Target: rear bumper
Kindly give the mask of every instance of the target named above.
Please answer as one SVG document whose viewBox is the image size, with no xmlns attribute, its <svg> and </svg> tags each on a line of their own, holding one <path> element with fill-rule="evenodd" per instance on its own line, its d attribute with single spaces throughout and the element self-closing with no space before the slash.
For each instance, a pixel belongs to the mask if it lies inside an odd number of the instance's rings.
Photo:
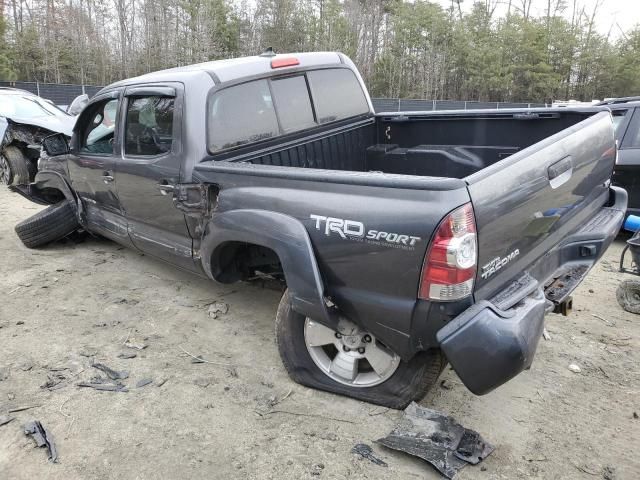
<svg viewBox="0 0 640 480">
<path fill-rule="evenodd" d="M 546 301 L 542 290 L 538 289 L 535 294 L 527 298 L 515 307 L 506 311 L 498 308 L 489 301 L 482 301 L 471 307 L 439 331 L 437 337 L 447 358 L 467 388 L 477 395 L 483 395 L 509 380 L 531 365 L 543 328 Z"/>
<path fill-rule="evenodd" d="M 612 206 L 602 208 L 592 220 L 566 239 L 538 262 L 542 263 L 553 262 L 557 266 L 556 273 L 547 279 L 536 279 L 536 267 L 491 299 L 476 303 L 438 331 L 436 337 L 444 354 L 466 387 L 476 395 L 485 394 L 506 382 L 531 365 L 544 325 L 545 310 L 566 299 L 582 280 L 614 239 L 622 224 L 627 202 L 626 191 L 612 187 Z"/>
</svg>

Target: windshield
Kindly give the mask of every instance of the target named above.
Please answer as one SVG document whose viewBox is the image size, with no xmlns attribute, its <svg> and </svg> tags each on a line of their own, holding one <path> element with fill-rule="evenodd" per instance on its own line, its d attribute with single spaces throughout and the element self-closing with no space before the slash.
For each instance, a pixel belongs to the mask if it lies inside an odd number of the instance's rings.
<svg viewBox="0 0 640 480">
<path fill-rule="evenodd" d="M 11 117 L 26 119 L 30 118 L 63 114 L 64 112 L 52 105 L 48 105 L 45 101 L 38 101 L 36 97 L 31 97 L 15 95 L 0 95 L 0 116 Z"/>
</svg>

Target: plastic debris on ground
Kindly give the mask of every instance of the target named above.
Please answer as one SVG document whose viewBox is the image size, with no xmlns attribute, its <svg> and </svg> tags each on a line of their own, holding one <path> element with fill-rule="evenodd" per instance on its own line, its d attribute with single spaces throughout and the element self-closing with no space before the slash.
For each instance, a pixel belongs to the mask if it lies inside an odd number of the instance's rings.
<svg viewBox="0 0 640 480">
<path fill-rule="evenodd" d="M 360 443 L 355 445 L 352 449 L 351 452 L 371 461 L 376 464 L 385 467 L 389 465 L 374 454 L 372 449 L 369 445 Z"/>
<path fill-rule="evenodd" d="M 92 363 L 91 366 L 101 371 L 107 375 L 111 380 L 117 380 L 126 379 L 129 377 L 129 373 L 126 371 L 117 371 L 103 364 L 99 363 Z"/>
<path fill-rule="evenodd" d="M 433 410 L 412 403 L 404 410 L 404 417 L 389 435 L 376 441 L 380 445 L 416 456 L 425 460 L 435 467 L 441 474 L 450 479 L 454 477 L 460 470 L 468 464 L 478 464 L 494 451 L 494 447 L 483 439 L 480 434 L 457 423 L 453 418 Z"/>
<path fill-rule="evenodd" d="M 0 415 L 0 426 L 2 426 L 9 423 L 15 419 L 15 417 L 11 417 L 6 415 Z"/>
<path fill-rule="evenodd" d="M 118 355 L 118 358 L 123 359 L 132 359 L 137 357 L 137 354 L 135 353 L 123 352 Z"/>
<path fill-rule="evenodd" d="M 153 379 L 149 378 L 143 378 L 136 383 L 136 388 L 141 388 L 152 383 L 153 381 Z"/>
<path fill-rule="evenodd" d="M 93 377 L 90 381 L 86 382 L 82 382 L 75 384 L 79 387 L 91 388 L 100 391 L 124 392 L 125 393 L 129 391 L 125 385 L 120 382 L 116 382 L 110 383 L 107 379 L 100 377 Z"/>
<path fill-rule="evenodd" d="M 146 349 L 148 345 L 141 340 L 134 338 L 132 338 L 125 341 L 124 346 L 128 348 L 139 350 L 141 350 Z"/>
<path fill-rule="evenodd" d="M 33 437 L 37 447 L 47 447 L 48 458 L 52 463 L 56 463 L 58 459 L 58 455 L 56 449 L 53 437 L 49 431 L 38 421 L 28 422 L 23 426 L 25 435 Z"/>
<path fill-rule="evenodd" d="M 210 305 L 208 309 L 208 315 L 214 319 L 218 318 L 218 315 L 223 314 L 221 315 L 227 314 L 229 309 L 229 305 L 225 303 L 221 302 L 217 302 Z"/>
</svg>

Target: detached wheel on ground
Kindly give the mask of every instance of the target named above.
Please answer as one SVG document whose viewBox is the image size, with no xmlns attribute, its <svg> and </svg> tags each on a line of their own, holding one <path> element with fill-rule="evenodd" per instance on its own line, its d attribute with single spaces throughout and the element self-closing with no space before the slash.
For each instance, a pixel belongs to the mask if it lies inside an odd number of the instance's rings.
<svg viewBox="0 0 640 480">
<path fill-rule="evenodd" d="M 66 200 L 50 206 L 38 213 L 16 225 L 15 230 L 18 236 L 25 246 L 32 248 L 36 248 L 47 244 L 57 240 L 75 231 L 79 226 L 74 208 L 72 204 Z"/>
<path fill-rule="evenodd" d="M 22 185 L 30 183 L 32 175 L 35 173 L 33 164 L 19 148 L 15 146 L 6 146 L 0 153 L 0 183 L 8 185 Z"/>
<path fill-rule="evenodd" d="M 617 288 L 616 295 L 619 305 L 625 310 L 632 313 L 640 314 L 640 280 L 630 279 L 622 281 Z"/>
<path fill-rule="evenodd" d="M 404 361 L 370 333 L 363 331 L 351 322 L 340 323 L 340 331 L 335 331 L 292 310 L 287 290 L 281 299 L 276 318 L 276 338 L 280 355 L 286 369 L 293 380 L 300 384 L 384 406 L 397 409 L 405 408 L 410 402 L 421 400 L 436 382 L 445 364 L 443 357 L 438 349 L 419 353 L 408 362 Z"/>
</svg>

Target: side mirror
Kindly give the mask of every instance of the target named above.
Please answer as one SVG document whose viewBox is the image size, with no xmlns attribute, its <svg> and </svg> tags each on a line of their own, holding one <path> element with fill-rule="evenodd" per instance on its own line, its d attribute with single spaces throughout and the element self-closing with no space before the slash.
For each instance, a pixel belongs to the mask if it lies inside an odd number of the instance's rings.
<svg viewBox="0 0 640 480">
<path fill-rule="evenodd" d="M 89 102 L 89 97 L 86 93 L 81 95 L 77 96 L 67 108 L 67 113 L 74 116 L 79 114 Z"/>
<path fill-rule="evenodd" d="M 62 133 L 58 133 L 45 137 L 42 141 L 42 146 L 47 155 L 50 157 L 68 154 L 70 151 L 68 141 L 66 136 Z"/>
</svg>

